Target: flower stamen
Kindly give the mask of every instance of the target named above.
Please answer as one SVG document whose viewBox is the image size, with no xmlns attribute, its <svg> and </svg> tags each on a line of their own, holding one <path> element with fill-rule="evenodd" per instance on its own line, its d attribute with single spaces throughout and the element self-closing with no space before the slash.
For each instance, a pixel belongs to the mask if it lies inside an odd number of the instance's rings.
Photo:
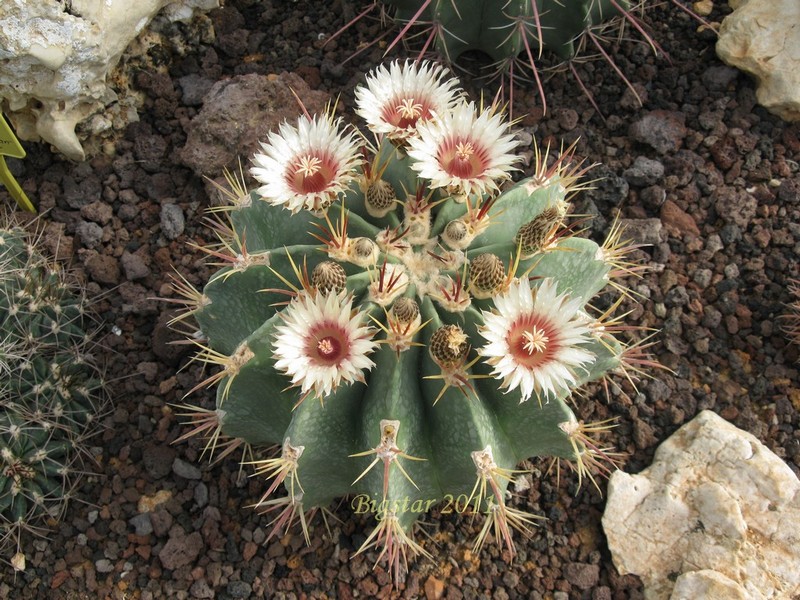
<svg viewBox="0 0 800 600">
<path fill-rule="evenodd" d="M 275 367 L 291 377 L 292 385 L 301 387 L 301 402 L 312 393 L 322 401 L 337 389 L 342 382 L 352 383 L 365 381 L 363 372 L 375 365 L 367 356 L 378 346 L 372 339 L 374 331 L 362 325 L 366 314 L 352 309 L 353 298 L 346 296 L 344 291 L 338 293 L 331 291 L 325 293 L 299 294 L 280 315 L 284 323 L 277 327 L 274 345 Z"/>
<path fill-rule="evenodd" d="M 524 342 L 523 347 L 529 354 L 546 352 L 549 336 L 545 335 L 545 331 L 534 325 L 530 331 L 524 331 L 523 336 Z"/>
<path fill-rule="evenodd" d="M 478 351 L 494 369 L 493 375 L 502 380 L 501 388 L 520 389 L 521 401 L 525 401 L 535 394 L 540 401 L 558 394 L 577 382 L 574 369 L 583 368 L 597 360 L 595 354 L 579 346 L 590 343 L 592 330 L 580 308 L 582 303 L 566 294 L 558 294 L 555 281 L 547 277 L 533 290 L 527 280 L 513 279 L 502 293 L 494 297 L 495 310 L 489 312 L 483 311 L 484 325 L 479 331 L 488 343 Z"/>
<path fill-rule="evenodd" d="M 395 107 L 395 111 L 405 119 L 410 121 L 414 121 L 422 115 L 424 106 L 420 103 L 416 102 L 414 98 L 405 98 Z"/>
</svg>

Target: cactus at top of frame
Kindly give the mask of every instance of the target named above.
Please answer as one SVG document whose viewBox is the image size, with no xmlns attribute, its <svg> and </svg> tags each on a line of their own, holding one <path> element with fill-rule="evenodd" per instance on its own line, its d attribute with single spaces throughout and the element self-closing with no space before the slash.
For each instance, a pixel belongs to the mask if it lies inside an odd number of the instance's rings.
<svg viewBox="0 0 800 600">
<path fill-rule="evenodd" d="M 616 226 L 603 246 L 575 235 L 569 220 L 569 200 L 585 170 L 569 151 L 556 158 L 537 152 L 534 175 L 513 185 L 516 141 L 498 108 L 469 103 L 443 68 L 425 63 L 396 63 L 376 69 L 356 91 L 357 112 L 376 136 L 376 146 L 329 114 L 282 124 L 263 144 L 250 171 L 261 185 L 249 193 L 242 178 L 229 176 L 231 205 L 219 212 L 219 245 L 202 248 L 222 267 L 200 292 L 181 278 L 176 286 L 188 308 L 177 319 L 193 316 L 199 327 L 193 337 L 201 347 L 196 359 L 220 367 L 196 386 L 217 385 L 215 409 L 188 405 L 183 413 L 195 426 L 179 439 L 201 435 L 208 451 L 276 445 L 278 454 L 256 461 L 256 471 L 268 481 L 258 509 L 275 513 L 273 534 L 299 518 L 307 537 L 306 512 L 325 508 L 337 497 L 353 495 L 357 510 L 375 510 L 380 521 L 361 549 L 382 547 L 395 578 L 408 554 L 427 553 L 411 537 L 412 524 L 433 505 L 450 498 L 487 517 L 476 544 L 480 548 L 491 531 L 513 556 L 512 528 L 528 531 L 535 518 L 507 505 L 505 492 L 520 461 L 540 454 L 570 461 L 581 478 L 609 469 L 618 455 L 594 440 L 607 425 L 578 422 L 566 401 L 585 383 L 606 377 L 610 371 L 642 368 L 641 345 L 626 347 L 615 336 L 627 328 L 613 314 L 620 299 L 598 312 L 591 302 L 607 289 L 621 289 L 613 278 L 637 271 L 624 257 L 628 250 Z M 282 483 L 288 495 L 276 497 Z"/>
<path fill-rule="evenodd" d="M 452 62 L 467 50 L 480 50 L 489 55 L 497 65 L 507 65 L 523 52 L 532 59 L 542 49 L 551 51 L 564 61 L 575 56 L 580 37 L 587 30 L 598 26 L 613 18 L 626 15 L 630 5 L 629 0 L 513 0 L 501 2 L 493 0 L 382 0 L 384 4 L 394 7 L 394 20 L 401 24 L 414 23 L 429 29 L 435 40 L 436 50 Z"/>
<path fill-rule="evenodd" d="M 30 234 L 17 226 L 2 226 L 0 230 L 0 541 L 20 544 L 20 531 L 45 531 L 48 522 L 61 515 L 83 469 L 80 465 L 86 439 L 94 431 L 101 385 L 99 374 L 87 352 L 90 339 L 87 327 L 90 323 L 85 295 L 74 290 L 57 264 L 43 257 L 35 247 Z"/>
<path fill-rule="evenodd" d="M 389 15 L 399 31 L 387 47 L 387 52 L 401 41 L 415 40 L 413 47 L 419 50 L 418 60 L 431 51 L 444 61 L 454 64 L 463 53 L 475 50 L 483 52 L 492 62 L 486 69 L 487 74 L 500 78 L 502 90 L 508 83 L 510 99 L 513 105 L 514 81 L 527 82 L 531 77 L 538 89 L 543 111 L 547 112 L 547 102 L 540 73 L 543 53 L 552 53 L 557 59 L 549 65 L 569 65 L 572 75 L 597 109 L 589 89 L 570 62 L 577 57 L 603 57 L 638 100 L 638 92 L 606 49 L 609 29 L 618 28 L 618 38 L 625 27 L 630 27 L 657 53 L 663 51 L 633 11 L 645 4 L 623 0 L 374 0 L 370 5 L 335 34 L 331 39 L 377 8 L 381 11 L 381 18 Z M 683 10 L 692 14 L 677 1 L 672 0 Z"/>
</svg>

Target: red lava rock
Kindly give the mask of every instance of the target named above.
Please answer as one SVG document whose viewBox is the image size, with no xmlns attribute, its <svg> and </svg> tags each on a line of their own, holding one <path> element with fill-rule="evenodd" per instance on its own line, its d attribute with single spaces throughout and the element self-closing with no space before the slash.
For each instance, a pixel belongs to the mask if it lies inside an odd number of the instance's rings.
<svg viewBox="0 0 800 600">
<path fill-rule="evenodd" d="M 744 190 L 734 188 L 727 186 L 722 186 L 716 189 L 712 195 L 712 199 L 717 212 L 722 219 L 729 223 L 732 223 L 741 227 L 747 227 L 756 214 L 758 204 L 756 199 Z"/>
<path fill-rule="evenodd" d="M 51 589 L 58 589 L 66 580 L 70 578 L 69 570 L 62 570 L 55 573 L 51 582 Z"/>
<path fill-rule="evenodd" d="M 80 208 L 81 216 L 90 221 L 105 225 L 110 221 L 113 215 L 113 207 L 107 203 L 100 201 L 95 201 Z"/>
<path fill-rule="evenodd" d="M 377 594 L 379 589 L 378 585 L 372 577 L 367 577 L 359 582 L 358 589 L 369 598 L 374 598 Z"/>
<path fill-rule="evenodd" d="M 65 235 L 65 225 L 61 223 L 48 222 L 45 228 L 43 243 L 48 252 L 58 260 L 63 260 L 68 259 L 72 256 L 74 247 L 73 241 L 73 237 Z"/>
<path fill-rule="evenodd" d="M 211 599 L 215 597 L 215 592 L 211 589 L 206 581 L 202 580 L 196 580 L 192 585 L 189 590 L 192 598 L 201 599 Z"/>
<path fill-rule="evenodd" d="M 570 584 L 581 589 L 591 589 L 596 585 L 599 579 L 599 566 L 594 564 L 578 563 L 568 563 L 564 569 L 564 576 Z"/>
<path fill-rule="evenodd" d="M 320 73 L 318 68 L 307 65 L 299 65 L 295 71 L 297 74 L 301 76 L 312 90 L 318 89 L 321 83 Z"/>
<path fill-rule="evenodd" d="M 243 549 L 242 556 L 245 561 L 250 561 L 257 552 L 258 548 L 258 545 L 252 542 L 246 542 Z"/>
<path fill-rule="evenodd" d="M 164 507 L 159 507 L 151 513 L 151 521 L 153 528 L 154 534 L 159 537 L 165 535 L 171 527 L 173 522 L 173 517 Z"/>
<path fill-rule="evenodd" d="M 682 237 L 686 234 L 694 236 L 700 236 L 700 231 L 693 217 L 687 213 L 671 200 L 666 200 L 662 206 L 660 216 L 663 225 L 671 235 L 678 237 Z"/>
<path fill-rule="evenodd" d="M 352 585 L 342 581 L 337 582 L 338 594 L 338 598 L 341 600 L 353 600 Z"/>
<path fill-rule="evenodd" d="M 199 532 L 194 532 L 188 535 L 180 531 L 178 534 L 170 538 L 160 551 L 158 556 L 164 568 L 174 570 L 189 565 L 197 558 L 204 546 L 203 538 Z"/>
<path fill-rule="evenodd" d="M 739 414 L 739 410 L 734 406 L 728 406 L 720 411 L 720 416 L 725 419 L 732 422 L 737 418 Z"/>
<path fill-rule="evenodd" d="M 612 600 L 612 596 L 611 589 L 606 586 L 601 586 L 592 590 L 592 600 Z"/>
<path fill-rule="evenodd" d="M 84 264 L 89 275 L 92 279 L 99 283 L 114 285 L 118 284 L 120 277 L 120 268 L 118 260 L 112 256 L 99 254 L 96 250 L 86 250 L 82 252 L 83 256 Z"/>
<path fill-rule="evenodd" d="M 212 178 L 221 175 L 223 167 L 235 165 L 238 156 L 250 156 L 258 150 L 260 141 L 265 140 L 269 133 L 285 120 L 294 121 L 302 111 L 292 93 L 292 89 L 302 101 L 310 114 L 322 112 L 329 98 L 328 94 L 312 90 L 301 77 L 293 73 L 282 73 L 272 80 L 267 76 L 255 74 L 242 75 L 220 81 L 213 86 L 204 100 L 202 109 L 189 125 L 187 142 L 180 154 L 182 160 L 200 175 Z"/>
<path fill-rule="evenodd" d="M 167 445 L 156 445 L 154 444 L 147 447 L 143 454 L 143 465 L 149 475 L 156 479 L 161 479 L 168 475 L 171 471 L 173 463 L 177 454 L 175 448 Z"/>
<path fill-rule="evenodd" d="M 565 131 L 572 131 L 578 125 L 579 119 L 579 115 L 575 110 L 567 108 L 556 109 L 556 117 L 561 128 Z"/>
<path fill-rule="evenodd" d="M 727 170 L 731 168 L 739 158 L 734 141 L 731 137 L 725 136 L 712 145 L 710 149 L 710 153 L 713 158 L 715 163 L 720 169 Z"/>
<path fill-rule="evenodd" d="M 443 582 L 432 575 L 425 581 L 424 589 L 427 600 L 438 600 L 442 598 L 444 594 L 444 582 Z"/>
<path fill-rule="evenodd" d="M 686 135 L 685 114 L 661 110 L 656 110 L 648 113 L 643 117 L 630 125 L 629 135 L 639 142 L 649 145 L 662 155 L 679 150 Z"/>
<path fill-rule="evenodd" d="M 644 449 L 656 444 L 658 440 L 654 434 L 653 428 L 646 422 L 640 419 L 636 419 L 634 423 L 634 429 L 633 434 L 634 440 L 638 448 Z"/>
</svg>

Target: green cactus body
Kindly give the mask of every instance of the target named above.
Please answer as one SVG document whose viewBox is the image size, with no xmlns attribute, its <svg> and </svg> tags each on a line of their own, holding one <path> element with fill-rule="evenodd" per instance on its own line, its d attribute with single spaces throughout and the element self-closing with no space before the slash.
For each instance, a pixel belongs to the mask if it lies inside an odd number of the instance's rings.
<svg viewBox="0 0 800 600">
<path fill-rule="evenodd" d="M 94 428 L 101 385 L 96 368 L 86 354 L 88 317 L 85 313 L 86 299 L 80 294 L 74 294 L 57 265 L 46 260 L 30 244 L 30 237 L 24 230 L 11 227 L 0 229 L 0 527 L 7 541 L 23 530 L 38 530 L 47 519 L 58 518 L 81 470 L 77 465 L 83 444 Z"/>
<path fill-rule="evenodd" d="M 192 410 L 198 433 L 207 431 L 253 445 L 281 446 L 280 456 L 262 460 L 258 470 L 273 480 L 259 507 L 283 511 L 276 520 L 277 528 L 315 507 L 326 507 L 337 497 L 352 496 L 355 512 L 375 512 L 380 524 L 364 547 L 400 540 L 388 556 L 396 575 L 406 552 L 423 552 L 407 535 L 415 521 L 434 504 L 458 501 L 457 509 L 488 514 L 478 546 L 494 526 L 513 555 L 509 526 L 526 530 L 532 519 L 506 505 L 505 492 L 516 464 L 530 457 L 546 455 L 576 461 L 583 467 L 602 459 L 565 401 L 573 390 L 623 365 L 626 351 L 614 337 L 609 317 L 591 318 L 588 303 L 606 288 L 622 256 L 617 237 L 602 247 L 589 240 L 572 236 L 562 223 L 579 172 L 567 167 L 569 155 L 552 169 L 540 164 L 534 176 L 501 190 L 488 184 L 463 194 L 454 186 L 427 187 L 413 150 L 386 135 L 373 160 L 351 172 L 351 181 L 324 211 L 289 211 L 254 192 L 239 191 L 229 213 L 230 234 L 223 241 L 229 260 L 201 292 L 184 293 L 206 343 L 199 358 L 223 367 L 205 382 L 218 385 L 215 411 Z M 502 319 L 497 302 L 514 303 L 512 292 L 526 297 L 528 305 L 549 298 L 566 313 L 520 324 L 513 352 L 520 352 L 520 372 L 556 363 L 562 354 L 584 362 L 538 380 L 522 378 L 534 387 L 526 391 L 509 376 L 505 382 L 489 357 L 487 337 Z M 317 372 L 332 355 L 354 360 L 367 357 L 372 364 L 355 372 L 341 359 L 341 376 L 354 375 L 321 392 L 324 377 Z M 453 160 L 472 160 L 480 151 L 462 139 Z M 573 327 L 581 342 L 571 350 L 564 332 Z M 290 495 L 268 499 L 282 481 Z M 335 315 L 343 325 L 332 325 L 314 311 Z M 287 352 L 296 346 L 303 359 L 286 360 Z M 321 387 L 303 387 L 314 377 Z M 497 119 L 486 127 L 499 128 Z"/>
<path fill-rule="evenodd" d="M 450 61 L 454 61 L 467 50 L 479 50 L 489 55 L 497 65 L 506 65 L 529 48 L 533 55 L 538 55 L 540 49 L 552 51 L 562 60 L 568 60 L 575 56 L 579 37 L 587 30 L 619 16 L 631 6 L 629 0 L 572 0 L 565 2 L 556 0 L 512 0 L 505 2 L 490 0 L 431 0 L 427 2 L 404 0 L 383 0 L 395 9 L 394 19 L 401 24 L 412 22 L 432 28 L 436 33 L 436 46 L 439 53 Z M 423 3 L 428 5 L 419 13 Z"/>
</svg>

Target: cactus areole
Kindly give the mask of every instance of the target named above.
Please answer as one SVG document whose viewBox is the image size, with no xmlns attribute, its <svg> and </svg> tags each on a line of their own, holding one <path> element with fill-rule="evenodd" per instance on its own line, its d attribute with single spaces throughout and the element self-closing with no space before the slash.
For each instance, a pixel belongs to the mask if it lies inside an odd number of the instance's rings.
<svg viewBox="0 0 800 600">
<path fill-rule="evenodd" d="M 396 578 L 408 556 L 427 552 L 412 539 L 412 526 L 431 506 L 451 502 L 451 509 L 486 515 L 476 546 L 492 536 L 514 556 L 512 528 L 526 533 L 535 518 L 507 505 L 505 492 L 518 462 L 541 454 L 573 462 L 582 477 L 616 455 L 591 442 L 590 435 L 604 428 L 578 422 L 565 401 L 579 387 L 629 364 L 627 351 L 613 336 L 620 328 L 609 310 L 600 315 L 588 304 L 619 274 L 631 272 L 617 228 L 603 246 L 575 235 L 567 224 L 568 200 L 584 170 L 567 151 L 556 160 L 538 153 L 534 176 L 513 184 L 516 141 L 497 106 L 480 107 L 466 100 L 444 68 L 425 63 L 395 63 L 377 68 L 356 91 L 357 111 L 376 138 L 374 143 L 328 114 L 283 124 L 254 157 L 251 172 L 261 187 L 250 193 L 238 177 L 229 176 L 231 204 L 218 222 L 219 245 L 203 249 L 223 265 L 200 293 L 183 280 L 178 289 L 197 324 L 198 359 L 222 367 L 197 386 L 217 384 L 216 408 L 186 407 L 194 428 L 182 437 L 198 434 L 207 439 L 206 450 L 277 445 L 277 455 L 256 462 L 258 473 L 267 477 L 266 491 L 256 507 L 274 513 L 274 533 L 299 518 L 307 537 L 306 513 L 349 495 L 355 512 L 372 512 L 379 523 L 361 549 L 380 548 Z M 282 483 L 288 495 L 274 494 Z"/>
</svg>

